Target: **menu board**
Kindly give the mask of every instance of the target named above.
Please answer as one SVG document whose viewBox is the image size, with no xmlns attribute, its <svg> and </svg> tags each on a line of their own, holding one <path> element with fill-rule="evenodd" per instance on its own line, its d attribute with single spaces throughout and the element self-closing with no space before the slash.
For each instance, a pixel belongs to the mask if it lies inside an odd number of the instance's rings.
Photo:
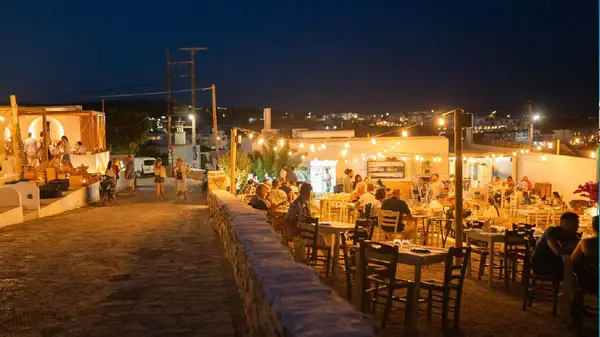
<svg viewBox="0 0 600 337">
<path fill-rule="evenodd" d="M 369 177 L 374 180 L 382 179 L 387 181 L 402 180 L 406 180 L 405 169 L 405 162 L 400 160 L 396 161 L 367 161 L 367 172 Z"/>
</svg>

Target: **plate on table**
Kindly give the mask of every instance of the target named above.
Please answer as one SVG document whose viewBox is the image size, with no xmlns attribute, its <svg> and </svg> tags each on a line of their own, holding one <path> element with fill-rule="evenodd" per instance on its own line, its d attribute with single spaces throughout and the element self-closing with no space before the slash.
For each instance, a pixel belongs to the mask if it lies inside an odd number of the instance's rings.
<svg viewBox="0 0 600 337">
<path fill-rule="evenodd" d="M 412 252 L 422 254 L 427 254 L 432 252 L 428 249 L 424 248 L 413 248 L 409 250 Z"/>
<path fill-rule="evenodd" d="M 331 224 L 326 222 L 322 223 L 319 223 L 319 226 L 331 226 Z"/>
</svg>

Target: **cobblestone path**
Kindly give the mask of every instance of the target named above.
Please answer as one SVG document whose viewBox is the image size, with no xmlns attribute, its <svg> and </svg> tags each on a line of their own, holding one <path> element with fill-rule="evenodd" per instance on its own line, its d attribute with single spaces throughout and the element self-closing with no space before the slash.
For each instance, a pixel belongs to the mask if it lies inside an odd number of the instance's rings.
<svg viewBox="0 0 600 337">
<path fill-rule="evenodd" d="M 199 186 L 190 181 L 191 198 L 195 200 L 187 203 L 174 201 L 173 185 L 167 185 L 167 193 L 171 200 L 157 202 L 152 187 L 140 187 L 137 197 L 119 196 L 115 205 L 107 207 L 89 206 L 60 215 L 0 229 L 0 336 L 242 336 L 246 335 L 242 305 L 234 283 L 230 265 L 224 257 L 221 243 L 214 232 L 202 199 Z"/>
</svg>

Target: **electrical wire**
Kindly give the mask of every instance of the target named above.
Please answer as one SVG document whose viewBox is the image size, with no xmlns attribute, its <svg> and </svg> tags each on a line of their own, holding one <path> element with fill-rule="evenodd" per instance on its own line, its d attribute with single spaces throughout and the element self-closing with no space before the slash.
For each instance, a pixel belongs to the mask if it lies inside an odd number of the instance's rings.
<svg viewBox="0 0 600 337">
<path fill-rule="evenodd" d="M 143 96 L 153 95 L 168 94 L 170 92 L 169 91 L 161 91 L 157 92 L 153 92 L 137 93 L 121 94 L 111 95 L 97 96 L 97 98 L 107 98 L 122 97 Z M 203 91 L 212 90 L 211 86 L 206 88 L 188 89 L 176 90 L 170 91 L 172 93 L 184 92 L 199 91 Z"/>
<path fill-rule="evenodd" d="M 144 87 L 149 86 L 165 82 L 163 81 L 152 81 L 154 82 L 149 82 L 131 85 L 114 88 L 110 89 L 106 89 L 90 91 L 73 92 L 69 93 L 64 93 L 56 95 L 43 98 L 41 99 L 50 99 L 63 97 L 68 96 L 80 95 L 84 96 L 103 93 L 123 90 Z"/>
</svg>

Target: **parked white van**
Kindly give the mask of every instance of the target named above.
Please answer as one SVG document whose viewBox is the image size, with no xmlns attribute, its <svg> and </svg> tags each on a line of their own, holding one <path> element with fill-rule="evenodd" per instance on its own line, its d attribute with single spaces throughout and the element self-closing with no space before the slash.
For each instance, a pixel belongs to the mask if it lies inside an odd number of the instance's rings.
<svg viewBox="0 0 600 337">
<path fill-rule="evenodd" d="M 135 174 L 137 178 L 150 177 L 154 177 L 154 166 L 156 159 L 149 157 L 135 157 L 134 162 Z"/>
</svg>

